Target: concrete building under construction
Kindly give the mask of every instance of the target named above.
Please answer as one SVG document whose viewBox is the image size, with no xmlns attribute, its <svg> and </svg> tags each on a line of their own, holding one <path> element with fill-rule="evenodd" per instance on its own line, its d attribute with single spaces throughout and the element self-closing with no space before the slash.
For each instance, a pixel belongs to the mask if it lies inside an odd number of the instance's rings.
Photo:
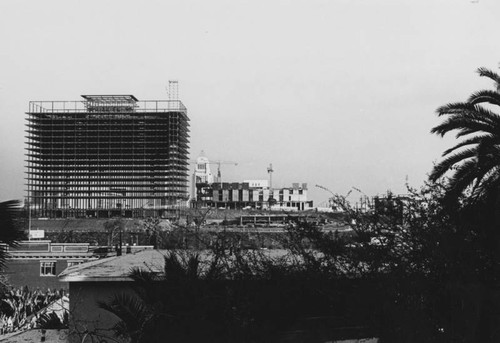
<svg viewBox="0 0 500 343">
<path fill-rule="evenodd" d="M 140 101 L 132 95 L 83 95 L 83 101 L 31 101 L 27 114 L 27 146 L 26 150 L 27 164 L 27 201 L 31 216 L 56 218 L 61 217 L 103 217 L 122 216 L 126 217 L 167 216 L 185 203 L 188 197 L 188 169 L 189 121 L 186 108 L 180 100 L 164 100 Z"/>
<path fill-rule="evenodd" d="M 247 208 L 260 209 L 268 209 L 276 211 L 301 211 L 313 209 L 313 201 L 308 200 L 307 195 L 307 184 L 293 183 L 292 187 L 276 188 L 270 190 L 267 180 L 246 180 L 241 183 L 213 183 L 207 188 L 201 188 L 198 192 L 198 194 L 205 192 L 205 198 L 200 198 L 202 206 L 206 206 L 218 208 L 239 209 Z"/>
</svg>

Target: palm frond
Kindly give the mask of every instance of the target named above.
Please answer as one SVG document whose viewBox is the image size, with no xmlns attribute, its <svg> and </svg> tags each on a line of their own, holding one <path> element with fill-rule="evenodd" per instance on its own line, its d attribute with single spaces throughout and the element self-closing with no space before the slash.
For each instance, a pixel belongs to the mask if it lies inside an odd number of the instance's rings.
<svg viewBox="0 0 500 343">
<path fill-rule="evenodd" d="M 499 91 L 486 90 L 482 90 L 480 91 L 474 92 L 469 98 L 468 102 L 475 105 L 477 104 L 484 103 L 488 103 L 493 105 L 500 106 L 500 93 L 497 92 Z"/>
<path fill-rule="evenodd" d="M 129 275 L 134 281 L 141 282 L 149 283 L 156 280 L 157 279 L 157 275 L 153 272 L 146 270 L 142 268 L 133 268 L 130 273 Z"/>
<path fill-rule="evenodd" d="M 461 148 L 467 146 L 467 145 L 478 144 L 485 141 L 490 141 L 488 142 L 494 143 L 495 141 L 499 141 L 500 143 L 500 137 L 496 137 L 490 134 L 485 134 L 483 135 L 475 136 L 465 140 L 457 144 L 451 148 L 444 151 L 442 155 L 443 156 L 445 156 L 456 150 Z"/>
<path fill-rule="evenodd" d="M 457 152 L 447 157 L 435 165 L 429 177 L 432 182 L 436 181 L 440 178 L 447 172 L 454 169 L 455 165 L 459 163 L 462 163 L 466 161 L 471 158 L 475 158 L 477 154 L 477 148 L 473 148 L 471 149 L 466 149 L 462 151 Z"/>
<path fill-rule="evenodd" d="M 471 119 L 466 117 L 452 117 L 454 118 L 449 118 L 439 125 L 438 125 L 431 129 L 431 133 L 437 134 L 443 136 L 447 133 L 458 129 L 457 138 L 473 132 L 481 132 L 495 134 L 498 132 L 496 127 L 490 123 L 487 123 L 482 120 Z"/>
<path fill-rule="evenodd" d="M 442 116 L 446 115 L 450 118 L 466 118 L 473 119 L 479 121 L 493 124 L 500 125 L 500 116 L 496 113 L 484 107 L 480 104 L 464 103 L 451 103 L 441 107 L 437 109 L 438 116 Z"/>
<path fill-rule="evenodd" d="M 456 133 L 455 138 L 458 139 L 463 138 L 468 139 L 465 137 L 472 136 L 475 134 L 478 134 L 477 130 L 473 128 L 465 128 Z M 484 135 L 484 132 L 483 133 Z"/>
<path fill-rule="evenodd" d="M 196 279 L 200 276 L 199 274 L 200 258 L 198 254 L 194 254 L 196 255 L 189 256 L 189 258 L 187 262 L 186 275 L 189 279 Z"/>
<path fill-rule="evenodd" d="M 449 178 L 447 186 L 447 197 L 452 198 L 458 198 L 460 194 L 464 194 L 468 188 L 472 186 L 475 179 L 477 179 L 476 169 L 477 159 L 472 159 L 467 161 L 466 161 L 459 166 L 453 175 Z"/>
<path fill-rule="evenodd" d="M 133 295 L 127 294 L 115 294 L 110 300 L 98 302 L 98 307 L 103 309 L 116 315 L 130 331 L 135 331 L 139 329 L 147 318 L 148 308 L 141 299 Z"/>
<path fill-rule="evenodd" d="M 485 164 L 483 160 L 482 164 L 481 162 L 477 162 L 475 168 L 474 172 L 475 174 L 475 179 L 471 184 L 471 195 L 474 197 L 475 194 L 478 194 L 478 190 L 480 190 L 484 185 L 485 180 L 492 174 L 495 167 L 494 164 L 488 163 L 490 164 Z"/>
<path fill-rule="evenodd" d="M 496 90 L 500 90 L 500 76 L 496 73 L 489 69 L 482 67 L 480 68 L 478 68 L 477 73 L 482 77 L 486 77 L 494 81 L 495 83 L 495 87 L 498 89 Z"/>
<path fill-rule="evenodd" d="M 164 264 L 165 280 L 177 280 L 186 276 L 186 272 L 185 269 L 176 253 L 172 252 L 167 255 L 164 258 L 165 263 Z"/>
<path fill-rule="evenodd" d="M 143 301 L 147 304 L 153 306 L 157 301 L 157 295 L 158 291 L 157 286 L 157 282 L 161 280 L 161 276 L 154 272 L 140 268 L 134 268 L 129 275 L 134 281 L 132 288 L 137 296 Z"/>
<path fill-rule="evenodd" d="M 470 189 L 473 196 L 484 192 L 484 181 L 496 177 L 495 174 L 498 174 L 498 168 L 500 165 L 500 148 L 496 145 L 486 140 L 479 143 L 476 148 L 476 154 L 473 159 L 466 160 L 458 166 L 457 170 L 449 180 L 450 188 L 450 193 L 455 194 L 463 193 L 466 189 Z"/>
<path fill-rule="evenodd" d="M 472 198 L 477 199 L 481 198 L 482 195 L 486 192 L 493 180 L 498 179 L 498 166 L 491 166 L 491 168 L 485 168 L 482 173 L 480 173 L 476 179 L 471 192 Z"/>
<path fill-rule="evenodd" d="M 482 178 L 477 184 L 472 191 L 472 195 L 475 200 L 481 199 L 486 197 L 491 190 L 495 189 L 499 189 L 500 181 L 500 165 L 496 165 L 491 168 Z"/>
<path fill-rule="evenodd" d="M 440 116 L 458 113 L 462 113 L 464 111 L 470 110 L 474 110 L 474 106 L 467 102 L 458 102 L 454 103 L 449 103 L 445 105 L 439 107 L 436 111 L 439 117 Z"/>
<path fill-rule="evenodd" d="M 55 312 L 51 312 L 49 313 L 44 313 L 40 315 L 39 322 L 39 328 L 42 329 L 58 329 L 56 330 L 64 329 L 68 327 L 67 323 L 64 323 Z"/>
<path fill-rule="evenodd" d="M 500 115 L 493 111 L 484 107 L 483 105 L 477 104 L 478 105 L 474 105 L 474 109 L 473 111 L 469 111 L 467 114 L 476 119 L 496 126 L 496 127 L 500 126 Z"/>
</svg>

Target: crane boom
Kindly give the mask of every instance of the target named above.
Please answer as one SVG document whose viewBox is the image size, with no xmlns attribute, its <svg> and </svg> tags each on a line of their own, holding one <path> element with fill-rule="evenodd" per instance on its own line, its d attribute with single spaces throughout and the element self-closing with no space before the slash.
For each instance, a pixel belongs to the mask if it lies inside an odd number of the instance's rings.
<svg viewBox="0 0 500 343">
<path fill-rule="evenodd" d="M 215 160 L 217 161 L 212 160 L 209 164 L 217 164 L 217 176 L 218 180 L 222 187 L 221 165 L 224 164 L 229 165 L 233 165 L 237 166 L 238 164 L 238 163 L 233 161 L 229 161 Z"/>
<path fill-rule="evenodd" d="M 218 160 L 213 160 L 206 158 L 206 157 L 203 150 L 200 155 L 196 161 L 190 161 L 188 162 L 203 165 L 217 165 L 217 180 L 214 182 L 220 183 L 222 186 L 221 165 L 233 165 L 237 166 L 239 164 L 238 163 L 234 161 Z M 200 163 L 200 158 L 204 158 L 203 159 Z M 205 170 L 205 168 L 202 169 Z"/>
</svg>

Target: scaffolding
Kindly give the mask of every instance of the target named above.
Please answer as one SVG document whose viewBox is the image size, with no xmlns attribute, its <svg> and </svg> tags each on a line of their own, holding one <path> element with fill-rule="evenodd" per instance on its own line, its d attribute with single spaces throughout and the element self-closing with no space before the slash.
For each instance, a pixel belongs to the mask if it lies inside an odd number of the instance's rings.
<svg viewBox="0 0 500 343">
<path fill-rule="evenodd" d="M 29 103 L 26 126 L 27 140 L 26 156 L 27 168 L 27 201 L 31 217 L 104 217 L 123 216 L 127 217 L 168 216 L 187 200 L 188 173 L 189 123 L 186 109 L 180 100 L 161 100 L 139 101 L 132 95 L 83 95 L 83 101 L 33 101 Z"/>
</svg>

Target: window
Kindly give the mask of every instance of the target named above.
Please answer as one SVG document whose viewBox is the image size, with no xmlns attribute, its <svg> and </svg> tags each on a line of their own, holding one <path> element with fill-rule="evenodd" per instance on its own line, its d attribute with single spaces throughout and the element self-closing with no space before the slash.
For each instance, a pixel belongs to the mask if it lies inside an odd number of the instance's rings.
<svg viewBox="0 0 500 343">
<path fill-rule="evenodd" d="M 77 261 L 67 261 L 67 267 L 70 267 L 81 264 L 84 261 L 79 261 L 79 260 Z"/>
<path fill-rule="evenodd" d="M 56 274 L 56 262 L 54 261 L 50 261 L 52 262 L 40 262 L 40 276 L 55 276 Z"/>
</svg>

